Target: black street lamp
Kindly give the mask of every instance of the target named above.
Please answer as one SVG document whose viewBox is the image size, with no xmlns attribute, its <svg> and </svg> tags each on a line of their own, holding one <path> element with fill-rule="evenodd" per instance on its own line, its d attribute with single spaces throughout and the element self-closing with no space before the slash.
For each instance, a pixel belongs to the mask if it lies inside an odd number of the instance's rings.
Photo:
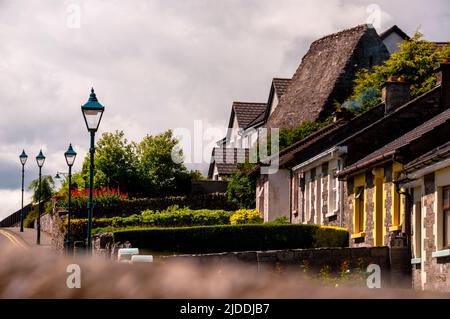
<svg viewBox="0 0 450 319">
<path fill-rule="evenodd" d="M 36 157 L 37 164 L 39 168 L 39 173 L 38 194 L 38 209 L 37 230 L 37 245 L 40 245 L 40 230 L 41 226 L 40 225 L 40 221 L 42 210 L 42 205 L 41 198 L 42 194 L 41 185 L 41 177 L 42 165 L 43 167 L 45 161 L 45 157 L 42 152 L 42 150 L 40 150 L 40 152 Z"/>
<path fill-rule="evenodd" d="M 62 179 L 64 176 L 64 178 L 68 176 L 68 173 L 62 172 L 57 171 L 56 176 L 55 174 L 54 179 Z M 62 175 L 63 177 L 60 176 Z"/>
<path fill-rule="evenodd" d="M 67 164 L 69 168 L 68 175 L 68 221 L 66 238 L 65 245 L 68 252 L 70 251 L 71 247 L 71 187 L 72 167 L 74 163 L 77 153 L 73 150 L 72 145 L 73 144 L 70 144 L 68 149 L 64 154 Z"/>
<path fill-rule="evenodd" d="M 21 188 L 22 194 L 21 203 L 20 222 L 20 232 L 23 232 L 23 221 L 24 217 L 23 210 L 24 192 L 24 167 L 28 157 L 24 150 L 23 151 L 19 156 L 22 167 L 22 190 Z"/>
<path fill-rule="evenodd" d="M 91 236 L 92 230 L 93 204 L 93 178 L 94 164 L 95 142 L 95 134 L 98 129 L 103 113 L 105 108 L 98 101 L 93 89 L 92 87 L 90 96 L 88 102 L 81 107 L 82 112 L 87 128 L 90 133 L 90 167 L 89 190 L 89 198 L 87 207 L 88 209 L 88 218 L 87 241 L 87 245 L 88 253 L 92 253 L 92 240 Z"/>
</svg>

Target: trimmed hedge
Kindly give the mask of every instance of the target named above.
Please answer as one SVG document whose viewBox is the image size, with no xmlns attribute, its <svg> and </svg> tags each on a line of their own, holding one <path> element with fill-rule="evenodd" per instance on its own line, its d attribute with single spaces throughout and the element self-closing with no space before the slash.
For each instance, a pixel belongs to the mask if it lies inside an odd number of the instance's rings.
<svg viewBox="0 0 450 319">
<path fill-rule="evenodd" d="M 180 253 L 211 253 L 241 251 L 259 251 L 283 249 L 292 249 L 328 247 L 348 247 L 348 231 L 326 228 L 315 225 L 283 225 L 261 224 L 259 225 L 239 225 L 169 228 L 151 228 L 113 231 L 114 242 L 124 242 L 128 241 L 135 247 L 152 251 Z"/>
<path fill-rule="evenodd" d="M 94 217 L 98 218 L 109 217 L 125 217 L 140 213 L 145 210 L 161 211 L 171 206 L 177 205 L 180 207 L 186 207 L 193 210 L 204 209 L 233 211 L 237 209 L 236 205 L 228 201 L 226 194 L 211 194 L 175 197 L 136 199 L 123 199 L 105 202 L 101 202 L 94 198 Z M 79 198 L 74 198 L 72 202 L 72 210 L 74 218 L 87 218 L 87 205 L 86 198 Z M 56 203 L 58 207 L 67 207 L 67 200 L 60 200 Z"/>
<path fill-rule="evenodd" d="M 140 215 L 134 215 L 127 217 L 99 218 L 93 219 L 93 231 L 97 232 L 113 231 L 114 229 L 132 227 L 184 227 L 195 226 L 218 225 L 225 225 L 230 224 L 230 218 L 234 212 L 219 210 L 198 210 L 180 209 L 178 207 L 160 212 L 149 211 L 145 211 Z M 87 219 L 73 219 L 71 222 L 73 233 L 82 236 L 86 236 L 87 223 Z"/>
</svg>

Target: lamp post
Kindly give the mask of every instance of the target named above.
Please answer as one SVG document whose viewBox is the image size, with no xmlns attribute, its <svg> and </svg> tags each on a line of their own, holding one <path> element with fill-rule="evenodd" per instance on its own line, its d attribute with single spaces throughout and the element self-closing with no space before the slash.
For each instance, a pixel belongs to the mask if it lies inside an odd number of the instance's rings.
<svg viewBox="0 0 450 319">
<path fill-rule="evenodd" d="M 93 179 L 94 163 L 95 141 L 95 134 L 98 129 L 104 111 L 104 107 L 99 103 L 93 88 L 92 87 L 91 92 L 89 99 L 87 103 L 81 106 L 82 113 L 88 130 L 90 134 L 90 166 L 89 189 L 89 198 L 87 207 L 88 209 L 88 217 L 87 240 L 87 248 L 89 254 L 92 250 L 91 234 L 92 230 L 93 204 Z"/>
<path fill-rule="evenodd" d="M 22 192 L 21 203 L 20 222 L 20 232 L 23 232 L 23 221 L 24 217 L 23 210 L 24 192 L 24 167 L 28 157 L 24 150 L 23 151 L 20 155 L 19 158 L 22 165 L 22 186 L 21 190 Z"/>
<path fill-rule="evenodd" d="M 38 194 L 38 209 L 37 230 L 37 245 L 40 245 L 40 219 L 42 211 L 42 207 L 41 198 L 42 194 L 41 193 L 41 177 L 42 167 L 45 161 L 45 157 L 42 152 L 42 150 L 40 150 L 40 152 L 36 157 L 37 164 L 39 168 L 39 173 Z"/>
<path fill-rule="evenodd" d="M 66 239 L 65 243 L 66 249 L 69 252 L 71 248 L 71 187 L 72 167 L 73 165 L 77 154 L 73 149 L 71 144 L 70 144 L 68 149 L 65 153 L 64 155 L 66 160 L 66 162 L 69 168 L 68 175 L 68 221 Z"/>
<path fill-rule="evenodd" d="M 55 174 L 54 179 L 62 179 L 64 176 L 64 178 L 68 176 L 68 173 L 62 172 L 57 171 L 56 176 Z M 63 177 L 60 176 L 62 175 Z"/>
</svg>

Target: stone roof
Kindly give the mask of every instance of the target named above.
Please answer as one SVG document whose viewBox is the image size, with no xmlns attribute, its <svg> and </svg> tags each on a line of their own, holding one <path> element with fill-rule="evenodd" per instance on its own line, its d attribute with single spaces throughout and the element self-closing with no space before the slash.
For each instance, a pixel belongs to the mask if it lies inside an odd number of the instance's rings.
<svg viewBox="0 0 450 319">
<path fill-rule="evenodd" d="M 231 128 L 233 124 L 234 117 L 235 115 L 239 128 L 247 128 L 251 122 L 255 120 L 260 114 L 265 112 L 267 105 L 266 103 L 260 103 L 238 102 L 233 102 L 231 115 L 230 119 L 229 128 Z"/>
<path fill-rule="evenodd" d="M 298 126 L 306 120 L 315 120 L 332 114 L 335 101 L 342 103 L 350 94 L 356 71 L 361 68 L 369 68 L 371 64 L 375 65 L 380 64 L 389 57 L 388 51 L 373 27 L 366 25 L 362 25 L 327 36 L 312 43 L 309 50 L 302 60 L 285 93 L 281 98 L 277 107 L 267 120 L 267 128 L 290 128 Z"/>
</svg>

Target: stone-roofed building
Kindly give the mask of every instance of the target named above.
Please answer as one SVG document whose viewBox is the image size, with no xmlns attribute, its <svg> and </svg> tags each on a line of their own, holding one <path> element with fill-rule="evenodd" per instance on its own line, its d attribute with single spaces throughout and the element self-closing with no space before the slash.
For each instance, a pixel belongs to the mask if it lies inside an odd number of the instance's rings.
<svg viewBox="0 0 450 319">
<path fill-rule="evenodd" d="M 361 25 L 322 38 L 312 43 L 311 47 L 303 59 L 292 80 L 275 111 L 269 116 L 266 126 L 270 128 L 289 128 L 296 127 L 308 120 L 313 121 L 323 119 L 333 114 L 336 102 L 341 103 L 345 101 L 351 93 L 356 72 L 362 68 L 369 68 L 381 64 L 389 57 L 389 53 L 375 29 L 369 25 Z"/>
</svg>

